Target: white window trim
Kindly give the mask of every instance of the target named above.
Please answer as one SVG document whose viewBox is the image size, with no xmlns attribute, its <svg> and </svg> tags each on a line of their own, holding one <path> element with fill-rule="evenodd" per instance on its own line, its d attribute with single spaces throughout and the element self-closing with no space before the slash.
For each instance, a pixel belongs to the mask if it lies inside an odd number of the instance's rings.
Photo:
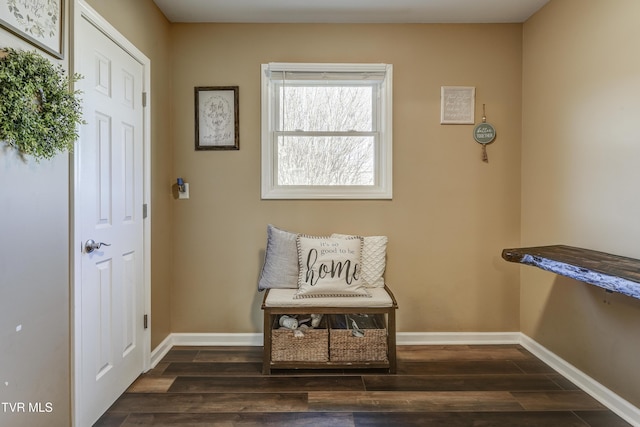
<svg viewBox="0 0 640 427">
<path fill-rule="evenodd" d="M 392 64 L 335 64 L 287 63 L 261 64 L 261 166 L 261 193 L 262 199 L 392 199 L 392 98 Z M 269 75 L 270 71 L 364 72 L 379 72 L 383 71 L 386 75 L 380 91 L 381 101 L 381 109 L 379 113 L 380 127 L 380 142 L 376 149 L 377 160 L 376 165 L 376 183 L 372 186 L 277 186 L 276 176 L 277 160 L 275 149 L 275 142 L 272 131 L 275 127 L 275 113 L 271 102 L 273 86 L 270 82 Z"/>
</svg>

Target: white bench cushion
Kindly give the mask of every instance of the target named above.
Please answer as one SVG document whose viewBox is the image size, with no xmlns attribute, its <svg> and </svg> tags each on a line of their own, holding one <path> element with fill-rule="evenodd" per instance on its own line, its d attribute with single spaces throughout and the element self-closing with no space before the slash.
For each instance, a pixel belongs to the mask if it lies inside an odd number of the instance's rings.
<svg viewBox="0 0 640 427">
<path fill-rule="evenodd" d="M 294 298 L 298 290 L 296 289 L 270 289 L 267 297 L 264 303 L 265 307 L 376 307 L 393 307 L 393 301 L 391 297 L 384 288 L 368 288 L 367 291 L 371 297 L 329 297 L 307 298 Z"/>
</svg>

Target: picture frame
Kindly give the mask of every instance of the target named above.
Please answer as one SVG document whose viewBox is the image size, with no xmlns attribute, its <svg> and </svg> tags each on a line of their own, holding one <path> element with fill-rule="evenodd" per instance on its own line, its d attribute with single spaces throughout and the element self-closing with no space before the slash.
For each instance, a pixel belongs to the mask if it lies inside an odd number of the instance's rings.
<svg viewBox="0 0 640 427">
<path fill-rule="evenodd" d="M 463 86 L 441 86 L 441 115 L 440 124 L 475 124 L 475 87 Z"/>
<path fill-rule="evenodd" d="M 207 86 L 207 87 L 194 87 L 195 109 L 195 150 L 239 150 L 239 86 Z"/>
<path fill-rule="evenodd" d="M 63 59 L 64 9 L 64 0 L 32 0 L 27 2 L 16 0 L 0 0 L 0 27 L 6 30 L 57 59 Z"/>
</svg>

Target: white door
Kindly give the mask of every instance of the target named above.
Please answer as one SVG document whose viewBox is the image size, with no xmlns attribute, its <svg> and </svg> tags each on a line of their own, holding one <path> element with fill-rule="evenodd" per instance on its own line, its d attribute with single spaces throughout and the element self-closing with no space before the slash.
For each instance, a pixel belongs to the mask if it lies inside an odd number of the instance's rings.
<svg viewBox="0 0 640 427">
<path fill-rule="evenodd" d="M 144 327 L 145 293 L 143 193 L 144 179 L 144 151 L 143 65 L 88 20 L 82 17 L 75 22 L 75 71 L 84 77 L 75 85 L 82 93 L 85 125 L 81 126 L 79 139 L 76 146 L 76 248 L 75 309 L 75 426 L 91 426 L 143 371 L 145 363 Z"/>
</svg>

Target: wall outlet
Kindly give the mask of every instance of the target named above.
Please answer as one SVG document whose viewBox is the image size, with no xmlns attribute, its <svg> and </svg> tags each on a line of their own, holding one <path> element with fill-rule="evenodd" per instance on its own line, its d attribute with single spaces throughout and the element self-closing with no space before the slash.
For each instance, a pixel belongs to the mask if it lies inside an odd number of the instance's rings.
<svg viewBox="0 0 640 427">
<path fill-rule="evenodd" d="M 179 191 L 178 193 L 179 199 L 189 199 L 189 183 L 184 183 L 184 191 L 182 192 Z"/>
</svg>

